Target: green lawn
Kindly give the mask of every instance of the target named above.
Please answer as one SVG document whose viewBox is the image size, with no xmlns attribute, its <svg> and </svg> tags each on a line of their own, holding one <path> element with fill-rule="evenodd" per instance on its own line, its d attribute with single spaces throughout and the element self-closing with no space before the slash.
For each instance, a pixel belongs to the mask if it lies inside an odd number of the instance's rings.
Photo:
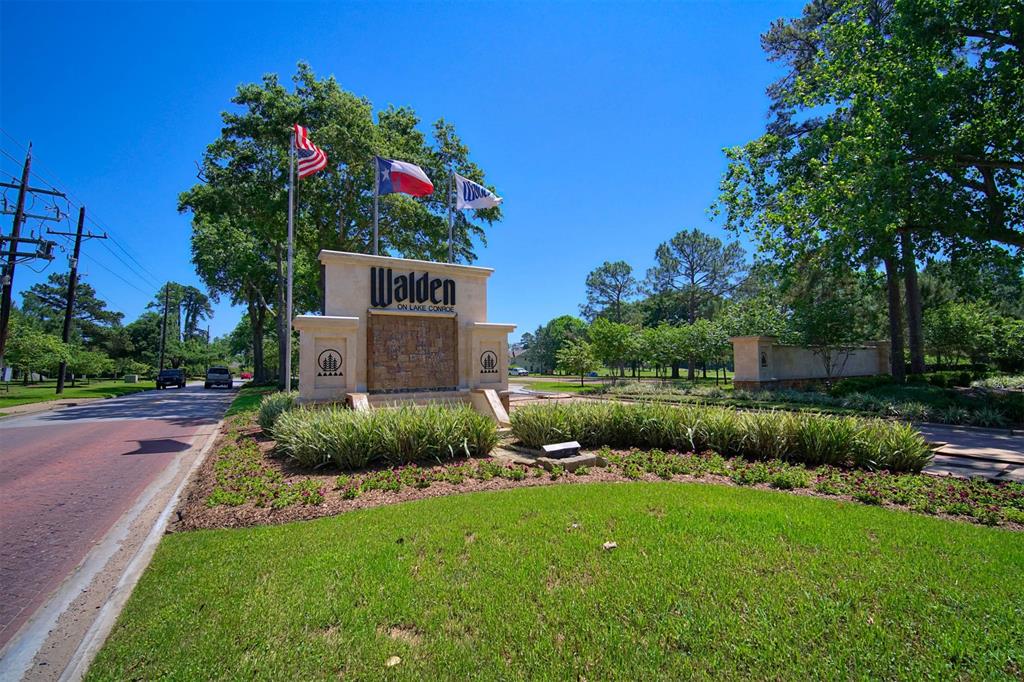
<svg viewBox="0 0 1024 682">
<path fill-rule="evenodd" d="M 226 412 L 225 417 L 230 417 L 235 415 L 254 411 L 258 409 L 260 402 L 265 395 L 272 393 L 277 392 L 276 386 L 266 385 L 245 385 L 239 391 Z"/>
<path fill-rule="evenodd" d="M 166 536 L 87 677 L 93 680 L 174 678 L 179 679 L 643 679 L 710 678 L 909 679 L 1020 679 L 1024 667 L 1024 615 L 1019 588 L 1024 582 L 1024 544 L 1019 533 L 768 491 L 695 484 L 639 483 L 568 485 L 436 498 L 277 527 L 180 533 Z M 402 658 L 397 667 L 384 667 L 391 656 Z M 602 550 L 605 541 L 616 541 L 618 549 Z"/>
<path fill-rule="evenodd" d="M 30 384 L 26 386 L 12 382 L 9 387 L 9 392 L 0 389 L 0 409 L 23 404 L 42 402 L 60 399 L 83 398 L 110 398 L 156 388 L 154 381 L 143 381 L 133 384 L 125 383 L 121 380 L 91 380 L 89 384 L 72 387 L 70 381 L 66 382 L 64 392 L 59 396 L 55 394 L 56 380 L 51 380 Z"/>
<path fill-rule="evenodd" d="M 600 392 L 602 388 L 620 384 L 637 383 L 637 380 L 628 377 L 624 379 L 618 378 L 614 380 L 608 377 L 586 377 L 582 386 L 579 377 L 571 377 L 548 375 L 534 375 L 525 377 L 509 377 L 509 382 L 523 384 L 527 389 L 545 392 L 565 392 L 586 394 Z M 642 382 L 654 386 L 664 385 L 669 387 L 678 385 L 710 387 L 715 387 L 714 378 L 703 380 L 699 378 L 694 382 L 689 382 L 682 380 L 675 382 L 666 380 L 650 379 Z M 722 381 L 717 386 L 724 391 L 733 391 L 731 380 Z"/>
</svg>

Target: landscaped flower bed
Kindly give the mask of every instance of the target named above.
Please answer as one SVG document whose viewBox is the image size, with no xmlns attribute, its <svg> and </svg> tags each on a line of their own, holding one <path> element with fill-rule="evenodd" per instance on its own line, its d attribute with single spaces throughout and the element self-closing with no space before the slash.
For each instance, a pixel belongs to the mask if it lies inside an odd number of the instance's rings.
<svg viewBox="0 0 1024 682">
<path fill-rule="evenodd" d="M 710 450 L 700 454 L 647 450 L 615 450 L 605 447 L 597 451 L 608 467 L 577 470 L 570 474 L 558 468 L 551 471 L 488 459 L 466 458 L 433 466 L 408 465 L 344 474 L 287 471 L 280 459 L 266 458 L 254 435 L 235 428 L 214 462 L 215 486 L 204 502 L 208 508 L 250 505 L 276 515 L 291 507 L 302 509 L 297 518 L 312 518 L 353 508 L 479 489 L 496 489 L 525 485 L 543 485 L 561 482 L 652 480 L 698 481 L 761 487 L 841 498 L 867 504 L 898 507 L 919 513 L 944 515 L 986 524 L 1008 524 L 1013 527 L 1024 527 L 1024 485 L 1017 483 L 993 483 L 979 479 L 971 480 L 843 469 L 827 465 L 811 467 L 778 460 L 752 461 L 742 457 L 725 457 Z M 292 518 L 262 516 L 254 512 L 249 523 Z"/>
<path fill-rule="evenodd" d="M 254 424 L 255 410 L 231 418 L 221 442 L 185 498 L 183 528 L 238 526 L 313 518 L 365 507 L 471 491 L 577 482 L 656 481 L 702 482 L 770 488 L 969 520 L 1024 529 L 1024 484 L 997 483 L 836 467 L 832 455 L 810 465 L 781 458 L 791 440 L 779 437 L 778 416 L 790 427 L 799 415 L 763 413 L 734 422 L 720 414 L 709 416 L 703 408 L 705 420 L 721 432 L 712 437 L 705 427 L 688 429 L 717 444 L 697 451 L 685 446 L 674 451 L 645 444 L 643 448 L 603 446 L 595 450 L 607 466 L 580 469 L 570 474 L 557 467 L 551 472 L 491 458 L 467 457 L 464 450 L 447 459 L 337 473 L 335 466 L 316 468 L 302 465 L 292 457 L 283 457 L 278 445 Z M 796 432 L 813 453 L 836 453 L 849 436 L 845 419 Z M 637 411 L 635 406 L 626 406 L 631 423 L 650 439 L 674 432 L 681 424 L 673 422 L 672 429 L 654 418 L 664 410 L 681 413 L 681 409 L 656 405 Z M 551 410 L 537 412 L 548 420 L 534 426 L 547 428 L 575 414 L 577 428 L 597 412 L 559 409 L 553 418 Z M 760 458 L 721 451 L 743 441 L 757 444 Z M 888 441 L 890 446 L 904 437 L 900 429 Z M 409 420 L 392 413 L 386 419 L 402 419 Z M 613 423 L 612 428 L 624 428 L 622 421 Z M 277 415 L 293 413 L 286 408 Z"/>
<path fill-rule="evenodd" d="M 775 458 L 812 465 L 826 464 L 874 469 L 919 472 L 931 459 L 930 449 L 918 432 L 908 425 L 889 421 L 814 414 L 799 414 L 781 411 L 741 412 L 732 409 L 706 406 L 669 406 L 652 403 L 630 404 L 604 402 L 530 405 L 514 410 L 511 416 L 513 432 L 527 447 L 538 448 L 546 443 L 575 440 L 585 447 L 654 448 L 681 451 L 714 451 L 726 456 L 742 456 L 754 460 Z"/>
</svg>

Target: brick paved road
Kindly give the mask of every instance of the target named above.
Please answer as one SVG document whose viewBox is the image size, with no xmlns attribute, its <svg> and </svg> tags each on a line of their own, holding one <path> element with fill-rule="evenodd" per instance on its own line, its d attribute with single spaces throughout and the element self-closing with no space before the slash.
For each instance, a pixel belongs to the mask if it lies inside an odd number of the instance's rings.
<svg viewBox="0 0 1024 682">
<path fill-rule="evenodd" d="M 0 420 L 0 648 L 76 567 L 90 550 L 134 503 L 141 493 L 175 457 L 188 450 L 196 438 L 210 432 L 234 396 L 234 391 L 204 391 L 200 386 L 179 390 L 151 391 L 60 410 Z"/>
</svg>

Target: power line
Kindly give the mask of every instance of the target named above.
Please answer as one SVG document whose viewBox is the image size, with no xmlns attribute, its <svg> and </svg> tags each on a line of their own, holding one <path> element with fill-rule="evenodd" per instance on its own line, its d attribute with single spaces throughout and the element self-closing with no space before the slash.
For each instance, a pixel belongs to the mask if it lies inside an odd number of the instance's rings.
<svg viewBox="0 0 1024 682">
<path fill-rule="evenodd" d="M 99 266 L 113 275 L 132 288 L 149 297 L 152 293 L 145 291 L 123 277 L 118 273 L 108 267 L 94 257 L 90 255 L 89 260 L 95 265 Z"/>
<path fill-rule="evenodd" d="M 116 234 L 104 224 L 90 211 L 87 220 L 99 229 L 107 233 L 111 241 L 133 262 L 151 278 L 150 282 L 139 273 L 135 272 L 139 279 L 149 285 L 160 286 L 158 277 L 147 268 L 116 238 Z M 67 195 L 69 203 L 79 208 L 83 203 L 73 192 L 63 192 Z M 18 146 L 24 148 L 26 147 L 6 130 L 0 127 L 0 131 Z M 35 176 L 55 190 L 60 190 L 57 185 L 36 172 Z M 119 258 L 123 264 L 131 270 L 136 270 L 133 266 L 129 265 Z M 16 157 L 10 156 L 5 150 L 4 154 L 17 161 Z M 56 175 L 51 173 L 52 177 L 59 180 Z M 42 167 L 42 164 L 36 163 L 37 167 Z M 48 167 L 45 172 L 50 173 Z"/>
<path fill-rule="evenodd" d="M 101 245 L 112 255 L 126 267 L 138 276 L 146 284 L 154 286 L 158 288 L 162 285 L 154 279 L 144 277 L 139 273 L 130 265 L 106 244 L 106 242 L 101 242 Z"/>
<path fill-rule="evenodd" d="M 113 234 L 111 230 L 103 225 L 90 213 L 86 219 L 98 228 L 107 233 L 111 241 L 132 261 L 147 274 L 142 273 L 104 243 L 103 246 L 129 270 L 141 282 L 147 286 L 159 289 L 162 285 L 156 275 L 129 252 Z M 62 193 L 67 195 L 66 199 L 71 206 L 81 208 L 81 201 L 73 193 Z M 44 177 L 37 171 L 35 176 L 54 189 L 59 191 L 59 186 Z M 13 135 L 0 128 L 0 130 L 16 144 L 21 145 Z M 4 155 L 16 162 L 16 158 L 3 151 Z M 37 167 L 43 165 L 36 163 Z"/>
</svg>

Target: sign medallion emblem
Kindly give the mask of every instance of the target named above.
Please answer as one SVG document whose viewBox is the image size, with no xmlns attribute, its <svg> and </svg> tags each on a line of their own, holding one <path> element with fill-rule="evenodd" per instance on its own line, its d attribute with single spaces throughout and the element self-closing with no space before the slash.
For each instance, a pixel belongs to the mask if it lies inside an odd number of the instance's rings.
<svg viewBox="0 0 1024 682">
<path fill-rule="evenodd" d="M 316 376 L 343 376 L 341 369 L 343 360 L 339 352 L 334 349 L 326 349 L 320 353 L 317 359 L 317 363 L 319 370 Z"/>
<path fill-rule="evenodd" d="M 487 350 L 480 356 L 481 373 L 487 374 L 496 373 L 498 372 L 498 360 L 496 355 L 493 351 Z"/>
</svg>

